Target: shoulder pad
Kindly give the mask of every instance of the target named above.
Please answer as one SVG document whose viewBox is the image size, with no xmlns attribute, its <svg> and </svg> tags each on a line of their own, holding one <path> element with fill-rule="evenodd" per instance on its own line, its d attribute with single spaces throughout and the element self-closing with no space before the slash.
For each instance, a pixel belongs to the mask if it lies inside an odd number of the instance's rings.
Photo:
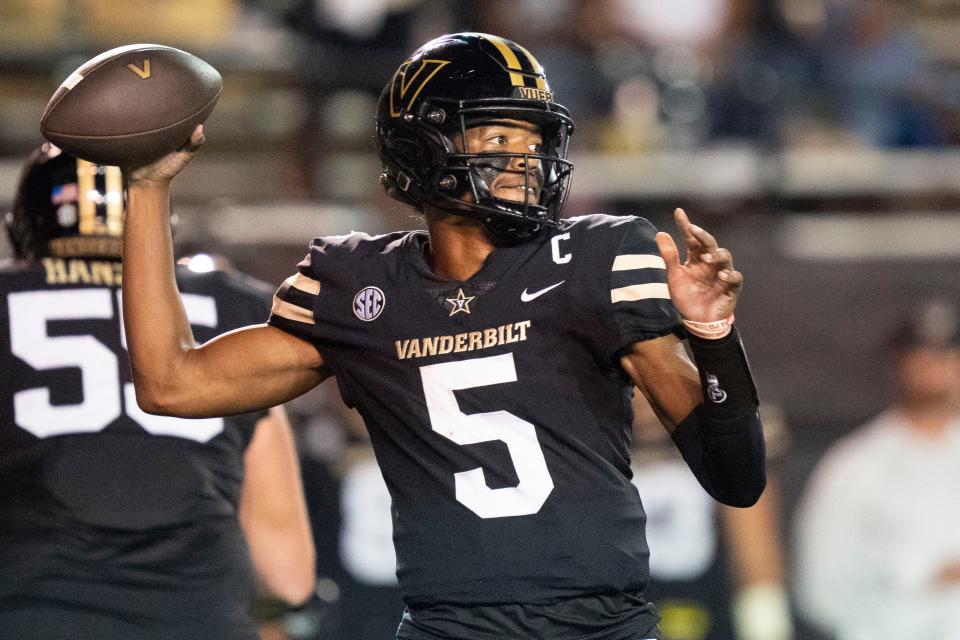
<svg viewBox="0 0 960 640">
<path fill-rule="evenodd" d="M 310 246 L 312 252 L 317 252 L 327 254 L 358 254 L 381 253 L 389 246 L 404 237 L 409 232 L 395 232 L 373 236 L 364 232 L 353 231 L 348 234 L 318 237 L 313 239 Z"/>
</svg>

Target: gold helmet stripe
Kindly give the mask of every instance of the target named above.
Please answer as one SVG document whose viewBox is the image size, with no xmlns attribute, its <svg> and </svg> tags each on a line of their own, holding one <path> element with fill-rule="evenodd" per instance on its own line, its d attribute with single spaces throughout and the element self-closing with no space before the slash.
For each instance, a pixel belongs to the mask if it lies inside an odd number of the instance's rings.
<svg viewBox="0 0 960 640">
<path fill-rule="evenodd" d="M 105 171 L 106 223 L 108 235 L 119 236 L 123 234 L 123 220 L 124 206 L 122 173 L 119 167 L 113 166 L 106 166 Z"/>
<path fill-rule="evenodd" d="M 534 71 L 537 75 L 536 80 L 537 88 L 545 90 L 547 89 L 545 82 L 543 68 L 533 55 L 526 48 L 521 45 L 517 44 L 517 47 L 528 57 Z"/>
<path fill-rule="evenodd" d="M 77 169 L 76 167 L 78 189 L 77 198 L 77 203 L 79 211 L 78 231 L 80 235 L 91 235 L 96 233 L 96 203 L 90 196 L 96 192 L 95 178 L 96 174 L 96 165 L 81 159 L 77 159 Z"/>
<path fill-rule="evenodd" d="M 488 35 L 482 36 L 492 43 L 502 54 L 507 65 L 508 69 L 521 71 L 522 67 L 518 58 L 503 39 L 496 36 Z M 524 87 L 525 85 L 523 74 L 511 71 L 510 76 L 511 82 L 513 86 Z"/>
</svg>

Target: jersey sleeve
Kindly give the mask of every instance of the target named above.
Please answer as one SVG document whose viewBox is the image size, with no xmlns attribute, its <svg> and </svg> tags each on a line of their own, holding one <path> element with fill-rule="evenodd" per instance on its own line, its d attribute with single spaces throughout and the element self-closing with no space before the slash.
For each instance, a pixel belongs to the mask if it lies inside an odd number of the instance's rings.
<svg viewBox="0 0 960 640">
<path fill-rule="evenodd" d="M 321 283 L 313 268 L 314 246 L 311 251 L 297 266 L 297 271 L 283 282 L 274 296 L 268 322 L 272 326 L 276 327 L 295 336 L 313 343 L 316 335 L 316 309 L 320 291 Z"/>
<path fill-rule="evenodd" d="M 659 253 L 655 240 L 656 228 L 643 218 L 633 218 L 625 225 L 626 230 L 620 241 L 612 261 L 610 275 L 610 299 L 611 311 L 618 333 L 619 347 L 623 348 L 634 342 L 655 338 L 671 333 L 681 334 L 680 320 L 671 300 L 667 284 L 665 263 Z"/>
</svg>

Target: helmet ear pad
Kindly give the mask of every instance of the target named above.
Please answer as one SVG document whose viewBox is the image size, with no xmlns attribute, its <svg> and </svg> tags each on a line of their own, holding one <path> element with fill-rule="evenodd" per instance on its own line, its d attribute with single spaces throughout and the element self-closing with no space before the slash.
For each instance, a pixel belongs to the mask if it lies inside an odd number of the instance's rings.
<svg viewBox="0 0 960 640">
<path fill-rule="evenodd" d="M 385 165 L 380 177 L 380 184 L 386 194 L 390 197 L 403 203 L 414 207 L 418 210 L 422 210 L 420 199 L 416 193 L 410 194 L 410 188 L 419 191 L 418 186 L 415 182 L 413 167 L 419 166 L 422 147 L 402 134 L 402 131 L 394 131 L 380 143 L 378 130 L 378 146 L 387 150 L 395 160 L 393 164 L 399 168 L 395 173 L 391 173 Z"/>
<path fill-rule="evenodd" d="M 395 178 L 389 175 L 385 172 L 382 172 L 379 177 L 379 182 L 384 193 L 391 198 L 409 206 L 413 207 L 418 211 L 422 211 L 421 203 L 409 196 L 406 192 L 399 188 Z"/>
<path fill-rule="evenodd" d="M 398 127 L 383 145 L 394 154 L 395 164 L 403 170 L 392 176 L 385 170 L 381 175 L 381 185 L 388 196 L 422 210 L 422 203 L 436 203 L 452 198 L 459 199 L 473 193 L 470 180 L 465 174 L 471 170 L 469 163 L 454 159 L 460 152 L 449 133 L 433 127 Z"/>
</svg>

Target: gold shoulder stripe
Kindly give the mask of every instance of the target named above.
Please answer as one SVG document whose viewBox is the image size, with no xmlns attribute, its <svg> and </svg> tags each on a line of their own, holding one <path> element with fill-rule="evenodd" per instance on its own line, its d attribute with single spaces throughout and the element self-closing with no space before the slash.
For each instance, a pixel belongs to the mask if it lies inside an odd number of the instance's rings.
<svg viewBox="0 0 960 640">
<path fill-rule="evenodd" d="M 637 301 L 648 299 L 670 299 L 669 289 L 666 283 L 648 283 L 624 287 L 611 290 L 611 303 Z"/>
<path fill-rule="evenodd" d="M 282 301 L 275 295 L 273 302 L 271 313 L 273 315 L 279 316 L 292 321 L 309 324 L 315 324 L 315 318 L 312 310 L 307 309 Z"/>
<path fill-rule="evenodd" d="M 519 71 L 522 70 L 521 64 L 515 53 L 509 47 L 503 39 L 496 36 L 485 34 L 483 37 L 489 41 L 499 50 L 507 65 L 508 69 Z M 525 86 L 523 75 L 522 74 L 510 71 L 511 85 L 521 87 Z"/>
<path fill-rule="evenodd" d="M 303 292 L 311 294 L 315 296 L 320 294 L 320 281 L 308 277 L 300 273 L 298 273 L 285 279 L 285 283 Z"/>
<path fill-rule="evenodd" d="M 665 263 L 661 256 L 648 254 L 624 254 L 616 257 L 613 263 L 612 271 L 622 271 L 649 268 L 654 268 L 665 269 Z"/>
</svg>

